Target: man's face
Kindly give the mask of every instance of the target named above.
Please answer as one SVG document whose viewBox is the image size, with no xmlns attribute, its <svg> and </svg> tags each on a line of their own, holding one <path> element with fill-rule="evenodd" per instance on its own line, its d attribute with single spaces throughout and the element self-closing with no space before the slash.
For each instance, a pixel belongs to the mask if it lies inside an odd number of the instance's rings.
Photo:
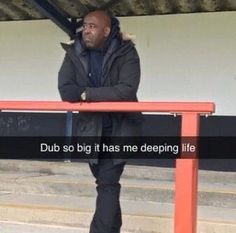
<svg viewBox="0 0 236 233">
<path fill-rule="evenodd" d="M 84 19 L 83 27 L 82 32 L 82 38 L 87 48 L 99 48 L 103 45 L 107 38 L 110 32 L 110 28 L 106 26 L 106 25 L 103 20 L 99 19 L 100 18 L 95 15 L 87 15 Z"/>
</svg>

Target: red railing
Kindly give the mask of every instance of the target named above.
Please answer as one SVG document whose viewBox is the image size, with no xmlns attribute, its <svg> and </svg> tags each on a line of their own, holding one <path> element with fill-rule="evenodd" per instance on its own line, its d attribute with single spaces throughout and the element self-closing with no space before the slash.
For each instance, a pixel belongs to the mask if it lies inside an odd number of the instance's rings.
<svg viewBox="0 0 236 233">
<path fill-rule="evenodd" d="M 18 110 L 41 111 L 71 111 L 90 112 L 88 111 L 97 112 L 166 112 L 181 115 L 181 137 L 195 137 L 199 135 L 199 123 L 200 115 L 204 114 L 208 115 L 213 113 L 215 108 L 214 103 L 208 102 L 131 102 L 110 102 L 88 103 L 71 103 L 55 101 L 0 101 L 0 110 Z M 197 194 L 198 172 L 198 160 L 196 159 L 177 159 L 176 162 L 175 191 L 175 205 L 174 228 L 174 233 L 196 233 L 197 207 Z M 193 156 L 197 157 L 197 153 Z"/>
</svg>

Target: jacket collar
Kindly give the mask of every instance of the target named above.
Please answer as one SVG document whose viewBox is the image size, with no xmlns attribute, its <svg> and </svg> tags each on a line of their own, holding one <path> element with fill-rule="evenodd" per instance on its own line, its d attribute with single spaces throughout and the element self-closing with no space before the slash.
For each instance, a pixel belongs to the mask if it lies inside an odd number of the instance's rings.
<svg viewBox="0 0 236 233">
<path fill-rule="evenodd" d="M 119 40 L 118 38 L 114 38 L 111 42 L 109 47 L 108 48 L 104 58 L 102 69 L 103 75 L 102 74 L 101 84 L 103 85 L 105 81 L 108 76 L 107 73 L 108 73 L 113 62 L 117 57 L 124 55 L 130 51 L 130 49 L 132 49 L 134 45 L 132 41 L 130 40 Z M 63 48 L 71 58 L 75 65 L 79 62 L 82 64 L 85 73 L 86 81 L 90 83 L 91 84 L 90 80 L 87 78 L 88 70 L 88 55 L 87 50 L 83 44 L 81 37 L 79 37 L 74 41 L 67 43 L 61 43 L 61 44 Z"/>
</svg>

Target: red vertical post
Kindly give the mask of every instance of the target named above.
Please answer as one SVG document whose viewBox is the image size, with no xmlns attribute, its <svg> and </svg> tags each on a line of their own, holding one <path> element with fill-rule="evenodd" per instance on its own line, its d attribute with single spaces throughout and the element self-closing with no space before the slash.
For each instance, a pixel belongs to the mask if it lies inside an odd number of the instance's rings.
<svg viewBox="0 0 236 233">
<path fill-rule="evenodd" d="M 197 193 L 198 173 L 198 169 L 197 150 L 193 153 L 191 153 L 191 159 L 176 159 L 175 194 L 175 206 L 174 233 L 196 233 L 197 213 Z M 195 137 L 199 135 L 199 113 L 182 113 L 181 126 L 181 137 Z M 182 153 L 184 156 L 189 153 Z"/>
</svg>

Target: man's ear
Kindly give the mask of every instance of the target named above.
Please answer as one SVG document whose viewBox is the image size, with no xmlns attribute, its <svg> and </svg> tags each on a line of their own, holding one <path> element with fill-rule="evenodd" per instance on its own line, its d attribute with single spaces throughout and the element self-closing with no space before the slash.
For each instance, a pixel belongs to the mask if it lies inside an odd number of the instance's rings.
<svg viewBox="0 0 236 233">
<path fill-rule="evenodd" d="M 105 27 L 104 30 L 104 36 L 107 37 L 109 36 L 111 30 L 110 27 Z"/>
</svg>

